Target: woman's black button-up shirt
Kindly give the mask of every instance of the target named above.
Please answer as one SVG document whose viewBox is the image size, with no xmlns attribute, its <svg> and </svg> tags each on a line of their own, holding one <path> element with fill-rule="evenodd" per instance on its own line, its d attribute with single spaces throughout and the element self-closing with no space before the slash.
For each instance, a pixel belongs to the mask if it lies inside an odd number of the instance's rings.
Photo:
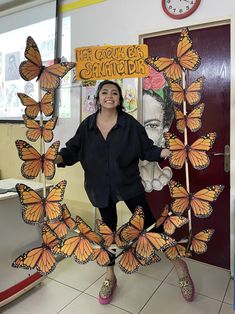
<svg viewBox="0 0 235 314">
<path fill-rule="evenodd" d="M 58 164 L 58 167 L 70 166 L 80 161 L 85 173 L 85 189 L 90 200 L 93 206 L 100 208 L 108 206 L 110 196 L 114 202 L 132 198 L 144 192 L 138 167 L 139 159 L 144 160 L 161 162 L 163 159 L 159 157 L 162 149 L 153 145 L 153 141 L 149 138 L 144 128 L 137 120 L 127 113 L 122 112 L 118 117 L 117 123 L 111 130 L 105 140 L 96 124 L 96 113 L 89 116 L 81 123 L 75 135 L 66 143 L 66 147 L 61 149 L 59 153 L 63 159 L 63 164 Z"/>
</svg>

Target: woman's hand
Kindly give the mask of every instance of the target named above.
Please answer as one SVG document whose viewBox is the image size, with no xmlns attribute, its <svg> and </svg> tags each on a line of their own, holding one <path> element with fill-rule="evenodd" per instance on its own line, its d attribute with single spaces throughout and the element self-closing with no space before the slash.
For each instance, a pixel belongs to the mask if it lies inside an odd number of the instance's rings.
<svg viewBox="0 0 235 314">
<path fill-rule="evenodd" d="M 165 148 L 163 149 L 162 150 L 160 156 L 160 157 L 165 159 L 169 157 L 171 155 L 171 151 L 169 149 Z"/>
<path fill-rule="evenodd" d="M 61 155 L 57 155 L 54 162 L 55 164 L 59 164 L 63 163 L 63 159 Z"/>
</svg>

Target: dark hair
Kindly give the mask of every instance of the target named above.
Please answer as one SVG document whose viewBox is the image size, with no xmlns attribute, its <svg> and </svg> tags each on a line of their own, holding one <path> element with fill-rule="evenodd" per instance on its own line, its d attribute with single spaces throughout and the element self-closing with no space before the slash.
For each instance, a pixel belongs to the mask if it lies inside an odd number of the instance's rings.
<svg viewBox="0 0 235 314">
<path fill-rule="evenodd" d="M 117 109 L 118 113 L 122 112 L 124 110 L 123 103 L 124 99 L 123 97 L 121 88 L 119 84 L 113 81 L 109 80 L 104 80 L 98 85 L 95 97 L 95 104 L 98 111 L 99 107 L 99 103 L 98 105 L 99 98 L 99 94 L 101 90 L 104 85 L 111 84 L 117 87 L 119 94 L 120 101 L 120 105 L 118 105 L 116 109 Z"/>
</svg>

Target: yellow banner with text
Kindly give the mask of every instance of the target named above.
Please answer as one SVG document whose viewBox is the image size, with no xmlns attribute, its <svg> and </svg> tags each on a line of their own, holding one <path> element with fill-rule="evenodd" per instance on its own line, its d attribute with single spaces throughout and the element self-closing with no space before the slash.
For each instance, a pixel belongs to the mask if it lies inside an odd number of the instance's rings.
<svg viewBox="0 0 235 314">
<path fill-rule="evenodd" d="M 106 45 L 102 46 L 92 46 L 77 48 L 75 49 L 76 59 L 76 79 L 84 81 L 87 80 L 102 80 L 107 79 L 130 78 L 144 77 L 148 76 L 148 66 L 144 61 L 148 56 L 148 46 L 143 44 L 139 45 L 133 45 L 111 46 Z"/>
</svg>

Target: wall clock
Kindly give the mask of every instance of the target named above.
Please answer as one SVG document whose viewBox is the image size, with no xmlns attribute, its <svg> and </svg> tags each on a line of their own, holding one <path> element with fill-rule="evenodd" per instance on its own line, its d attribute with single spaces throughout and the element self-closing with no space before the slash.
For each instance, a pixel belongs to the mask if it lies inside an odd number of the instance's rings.
<svg viewBox="0 0 235 314">
<path fill-rule="evenodd" d="M 182 19 L 189 16 L 190 15 L 197 9 L 201 1 L 202 0 L 162 0 L 162 7 L 165 13 L 170 17 L 176 19 Z"/>
</svg>

